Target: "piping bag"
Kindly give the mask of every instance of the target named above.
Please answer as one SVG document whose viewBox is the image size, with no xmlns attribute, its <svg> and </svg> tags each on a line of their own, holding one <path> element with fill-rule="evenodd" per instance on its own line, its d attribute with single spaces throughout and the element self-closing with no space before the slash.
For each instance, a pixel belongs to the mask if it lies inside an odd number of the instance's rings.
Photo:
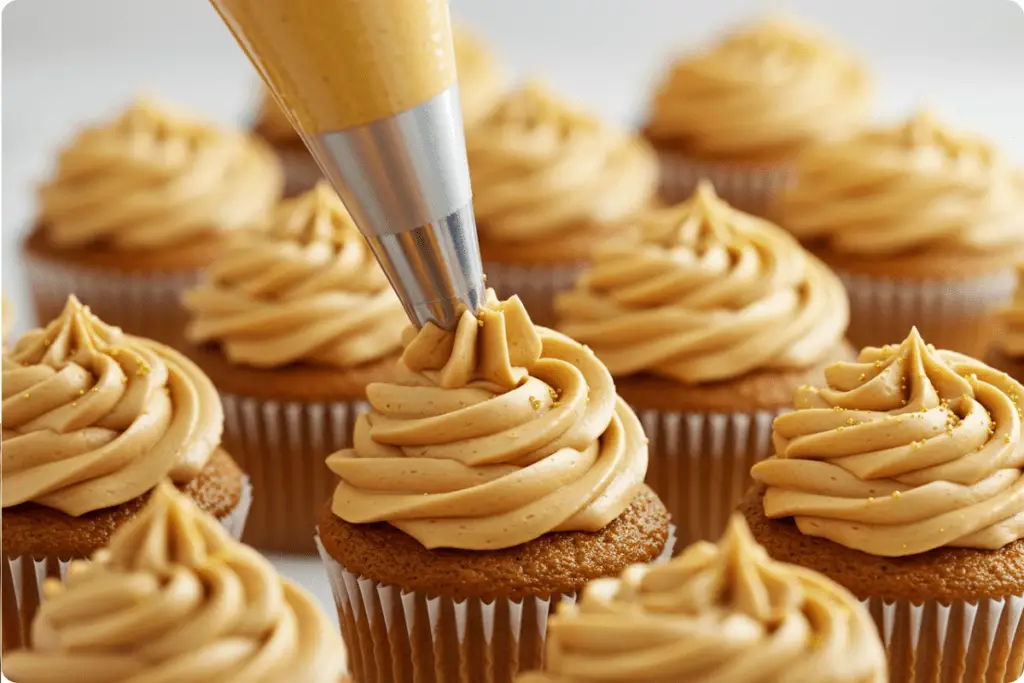
<svg viewBox="0 0 1024 683">
<path fill-rule="evenodd" d="M 477 311 L 484 301 L 484 286 L 463 130 L 447 0 L 210 0 L 252 62 L 340 197 L 376 256 L 411 320 L 420 327 L 431 321 L 443 329 L 454 329 L 463 310 Z"/>
</svg>

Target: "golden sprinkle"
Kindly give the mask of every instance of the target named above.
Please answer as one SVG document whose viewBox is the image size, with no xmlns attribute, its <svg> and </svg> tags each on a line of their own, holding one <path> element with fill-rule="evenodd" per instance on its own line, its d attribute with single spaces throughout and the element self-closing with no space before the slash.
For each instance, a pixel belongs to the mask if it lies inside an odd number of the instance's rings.
<svg viewBox="0 0 1024 683">
<path fill-rule="evenodd" d="M 85 390 L 83 389 L 79 390 L 79 392 L 80 396 L 85 394 Z"/>
<path fill-rule="evenodd" d="M 846 424 L 849 425 L 855 425 L 855 422 L 853 418 L 851 417 L 852 418 L 848 418 Z"/>
<path fill-rule="evenodd" d="M 842 409 L 840 406 L 834 406 L 833 409 L 835 412 L 839 412 L 843 410 Z"/>
<path fill-rule="evenodd" d="M 98 387 L 96 387 L 94 386 L 91 390 L 91 392 L 96 393 L 98 393 Z"/>
<path fill-rule="evenodd" d="M 873 503 L 875 502 L 875 498 L 873 497 L 868 497 L 867 502 L 869 503 Z"/>
<path fill-rule="evenodd" d="M 529 399 L 531 405 L 534 410 L 539 410 L 542 404 L 540 400 L 533 396 L 530 396 Z"/>
<path fill-rule="evenodd" d="M 477 321 L 477 325 L 479 328 L 483 328 L 484 326 L 484 322 L 483 320 L 478 318 Z"/>
<path fill-rule="evenodd" d="M 892 498 L 897 499 L 901 496 L 901 492 L 899 490 L 892 492 Z"/>
<path fill-rule="evenodd" d="M 23 398 L 27 399 L 30 398 L 31 394 L 27 392 L 23 394 Z"/>
<path fill-rule="evenodd" d="M 1011 438 L 1009 433 L 1003 435 L 1003 439 L 1005 443 L 1009 443 L 1011 442 Z"/>
<path fill-rule="evenodd" d="M 77 406 L 77 401 L 75 401 L 71 403 L 72 408 Z"/>
<path fill-rule="evenodd" d="M 859 376 L 859 381 L 864 381 L 866 378 L 866 373 L 861 373 Z"/>
<path fill-rule="evenodd" d="M 876 360 L 875 362 L 875 366 L 876 368 L 880 368 L 882 365 L 882 361 L 880 360 Z"/>
<path fill-rule="evenodd" d="M 842 432 L 844 429 L 843 425 L 836 428 L 838 432 Z"/>
<path fill-rule="evenodd" d="M 908 548 L 908 545 L 904 543 L 903 545 L 902 543 L 902 549 L 905 550 Z"/>
<path fill-rule="evenodd" d="M 919 441 L 915 441 L 911 443 L 914 450 L 919 450 L 922 446 L 922 445 Z"/>
<path fill-rule="evenodd" d="M 483 275 L 482 273 L 482 278 L 483 282 L 486 282 L 487 280 L 487 276 L 485 272 Z"/>
</svg>

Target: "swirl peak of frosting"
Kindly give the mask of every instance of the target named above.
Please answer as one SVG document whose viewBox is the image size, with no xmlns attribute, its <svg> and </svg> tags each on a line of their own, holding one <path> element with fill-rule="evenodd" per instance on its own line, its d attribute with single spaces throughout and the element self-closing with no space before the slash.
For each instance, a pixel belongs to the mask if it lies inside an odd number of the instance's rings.
<svg viewBox="0 0 1024 683">
<path fill-rule="evenodd" d="M 120 329 L 106 325 L 71 296 L 62 314 L 44 328 L 28 332 L 3 354 L 2 506 L 6 508 L 32 501 L 74 516 L 124 503 L 147 492 L 166 476 L 182 484 L 198 475 L 219 443 L 223 422 L 222 406 L 211 382 L 197 367 L 176 351 L 155 342 L 123 334 Z"/>
<path fill-rule="evenodd" d="M 767 159 L 790 156 L 809 144 L 847 136 L 866 119 L 873 91 L 867 73 L 856 57 L 819 30 L 790 18 L 772 17 L 732 32 L 716 45 L 676 62 L 655 94 L 647 134 L 653 139 L 670 143 L 697 156 Z"/>
<path fill-rule="evenodd" d="M 792 517 L 802 532 L 878 556 L 907 556 L 942 547 L 996 549 L 1024 537 L 1024 448 L 1022 444 L 1021 415 L 1024 387 L 1007 375 L 960 353 L 938 350 L 924 342 L 915 328 L 901 345 L 864 349 L 855 363 L 838 363 L 826 369 L 826 387 L 803 387 L 797 394 L 795 411 L 775 419 L 773 435 L 776 456 L 754 466 L 752 476 L 767 486 L 763 505 L 769 518 Z"/>
<path fill-rule="evenodd" d="M 654 211 L 640 218 L 640 241 L 610 241 L 594 247 L 591 267 L 579 278 L 575 289 L 559 296 L 555 303 L 563 332 L 593 347 L 615 377 L 648 372 L 691 384 L 731 379 L 757 369 L 809 368 L 840 344 L 848 323 L 848 304 L 842 284 L 832 272 L 779 227 L 733 208 L 717 197 L 711 185 L 703 181 L 691 199 L 668 209 Z"/>
<path fill-rule="evenodd" d="M 91 682 L 175 683 L 268 683 L 285 679 L 302 683 L 336 683 L 344 668 L 340 638 L 309 594 L 276 574 L 269 562 L 255 551 L 232 540 L 215 519 L 199 510 L 167 482 L 157 486 L 145 508 L 112 538 L 110 546 L 96 553 L 92 562 L 73 561 L 64 585 L 53 579 L 44 586 L 47 598 L 33 621 L 33 648 L 4 654 L 4 672 L 23 683 L 73 679 L 87 665 Z"/>
<path fill-rule="evenodd" d="M 822 680 L 823 670 L 834 683 L 880 683 L 886 680 L 886 656 L 871 618 L 852 594 L 823 576 L 806 569 L 773 561 L 752 537 L 743 519 L 735 516 L 718 544 L 699 542 L 668 563 L 632 566 L 616 579 L 600 579 L 589 584 L 577 604 L 562 606 L 549 621 L 545 671 L 522 676 L 520 683 L 603 683 L 643 681 L 705 681 L 756 682 Z"/>
<path fill-rule="evenodd" d="M 533 324 L 517 296 L 499 303 L 489 290 L 487 303 L 477 315 L 465 311 L 455 332 L 444 332 L 432 325 L 405 334 L 405 352 L 397 364 L 394 383 L 369 385 L 366 394 L 372 410 L 357 419 L 353 447 L 329 456 L 327 464 L 341 478 L 332 503 L 335 514 L 349 523 L 388 522 L 427 546 L 482 550 L 512 547 L 555 531 L 597 531 L 613 521 L 632 503 L 647 471 L 647 446 L 638 418 L 616 394 L 611 376 L 593 353 L 573 340 Z"/>
<path fill-rule="evenodd" d="M 1017 228 L 1024 219 L 1024 174 L 983 137 L 954 131 L 928 110 L 923 109 L 899 124 L 868 129 L 846 140 L 817 147 L 802 156 L 796 167 L 800 180 L 778 197 L 773 211 L 783 225 L 801 240 L 852 256 L 905 255 L 941 256 L 1004 255 L 1010 262 L 1024 250 L 1024 239 Z"/>
<path fill-rule="evenodd" d="M 218 342 L 231 361 L 262 368 L 274 368 L 296 363 L 306 363 L 344 369 L 379 360 L 400 351 L 400 336 L 407 323 L 406 315 L 378 263 L 334 190 L 323 180 L 310 191 L 298 197 L 283 201 L 270 217 L 267 226 L 256 233 L 240 235 L 206 271 L 204 283 L 184 295 L 183 304 L 194 316 L 185 334 L 194 343 Z"/>
<path fill-rule="evenodd" d="M 522 242 L 564 237 L 582 229 L 620 224 L 648 206 L 655 192 L 657 165 L 652 149 L 627 131 L 605 123 L 560 98 L 538 82 L 530 82 L 504 96 L 484 119 L 467 131 L 467 150 L 474 188 L 474 207 L 483 235 L 498 242 Z"/>
<path fill-rule="evenodd" d="M 60 249 L 102 245 L 127 251 L 181 247 L 193 240 L 245 227 L 263 215 L 279 198 L 284 176 L 269 148 L 239 131 L 222 129 L 151 99 L 138 99 L 113 121 L 85 127 L 60 154 L 55 175 L 39 190 L 40 218 L 48 240 Z"/>
</svg>

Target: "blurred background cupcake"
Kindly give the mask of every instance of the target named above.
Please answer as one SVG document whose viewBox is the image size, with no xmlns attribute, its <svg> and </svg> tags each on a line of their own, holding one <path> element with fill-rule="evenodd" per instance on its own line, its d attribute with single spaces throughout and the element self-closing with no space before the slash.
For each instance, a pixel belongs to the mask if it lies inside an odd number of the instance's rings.
<svg viewBox="0 0 1024 683">
<path fill-rule="evenodd" d="M 975 355 L 983 354 L 992 330 L 991 310 L 1009 301 L 1016 282 L 1014 263 L 1024 256 L 1024 174 L 984 138 L 955 131 L 923 109 L 898 125 L 873 128 L 843 142 L 818 147 L 802 157 L 796 169 L 798 183 L 779 196 L 771 215 L 841 275 L 851 300 L 850 340 L 855 346 L 880 345 L 903 337 L 913 324 L 936 346 Z"/>
<path fill-rule="evenodd" d="M 892 681 L 981 683 L 1017 681 L 1024 666 L 1024 523 L 1024 445 L 1020 415 L 1024 404 L 1024 387 L 1005 374 L 967 356 L 934 348 L 914 329 L 901 344 L 863 350 L 857 361 L 828 367 L 826 384 L 799 390 L 794 411 L 776 419 L 773 432 L 775 456 L 754 466 L 752 474 L 760 486 L 751 490 L 742 507 L 755 536 L 772 557 L 824 573 L 866 602 L 888 649 Z"/>
<path fill-rule="evenodd" d="M 853 356 L 844 339 L 848 318 L 847 300 L 841 282 L 824 264 L 801 248 L 792 236 L 766 221 L 728 206 L 705 181 L 687 202 L 643 216 L 638 239 L 601 244 L 593 250 L 593 265 L 581 275 L 575 289 L 557 297 L 558 329 L 590 346 L 612 372 L 619 394 L 636 409 L 651 445 L 647 481 L 666 502 L 684 541 L 716 539 L 748 485 L 751 464 L 771 454 L 770 434 L 773 417 L 791 406 L 794 392 L 801 385 L 821 381 L 824 365 Z"/>
<path fill-rule="evenodd" d="M 869 614 L 853 595 L 821 574 L 772 560 L 753 539 L 742 517 L 735 515 L 717 545 L 702 541 L 685 549 L 680 556 L 665 564 L 631 566 L 617 578 L 599 579 L 589 584 L 575 605 L 563 605 L 549 621 L 545 671 L 526 674 L 517 683 L 635 683 L 639 681 L 745 683 L 779 681 L 829 681 L 833 683 L 887 683 L 885 653 Z"/>
<path fill-rule="evenodd" d="M 221 128 L 148 98 L 134 101 L 113 120 L 87 126 L 60 152 L 55 173 L 39 190 L 38 218 L 24 243 L 25 262 L 38 320 L 49 321 L 61 312 L 70 293 L 83 298 L 101 318 L 130 332 L 161 340 L 171 338 L 182 322 L 179 294 L 198 279 L 199 270 L 215 258 L 227 235 L 263 216 L 281 195 L 281 171 L 269 147 L 239 131 Z"/>
<path fill-rule="evenodd" d="M 55 581 L 46 584 L 46 601 L 32 622 L 32 646 L 4 654 L 4 673 L 20 683 L 41 683 L 82 679 L 95 683 L 120 683 L 126 681 L 244 681 L 262 683 L 285 680 L 295 683 L 339 683 L 345 668 L 344 650 L 336 631 L 310 594 L 288 580 L 278 576 L 269 562 L 254 550 L 236 542 L 208 515 L 166 483 L 159 485 L 136 519 L 113 535 L 107 547 L 97 552 L 90 563 L 77 561 L 68 568 L 65 586 Z"/>
<path fill-rule="evenodd" d="M 1010 303 L 997 311 L 997 326 L 988 347 L 985 358 L 986 363 L 1009 374 L 1019 382 L 1024 382 L 1024 265 L 1017 265 L 1017 288 Z"/>
<path fill-rule="evenodd" d="M 655 494 L 643 484 L 648 449 L 639 420 L 616 393 L 610 373 L 591 352 L 567 337 L 534 325 L 517 297 L 499 303 L 492 293 L 477 316 L 465 311 L 454 333 L 430 325 L 407 334 L 393 382 L 372 384 L 366 389 L 371 409 L 356 422 L 354 447 L 328 457 L 328 467 L 341 478 L 332 500 L 322 509 L 318 528 L 323 560 L 331 583 L 357 683 L 413 683 L 426 671 L 438 681 L 487 681 L 510 683 L 518 671 L 540 665 L 547 615 L 559 602 L 572 601 L 588 580 L 616 575 L 632 563 L 652 561 L 671 550 L 669 516 Z"/>
<path fill-rule="evenodd" d="M 201 508 L 214 517 L 236 538 L 241 536 L 250 500 L 251 486 L 237 465 L 219 445 L 224 416 L 212 383 L 192 362 L 165 345 L 125 334 L 101 321 L 72 296 L 61 314 L 45 327 L 28 332 L 3 353 L 3 483 L 2 492 L 3 650 L 24 645 L 28 624 L 42 597 L 43 581 L 47 576 L 65 576 L 69 560 L 86 558 L 110 541 L 112 533 L 139 514 L 154 486 L 168 477 Z"/>
<path fill-rule="evenodd" d="M 602 121 L 557 95 L 544 85 L 534 80 L 507 94 L 491 113 L 467 132 L 467 151 L 472 179 L 476 217 L 487 282 L 503 298 L 517 293 L 537 324 L 549 326 L 553 323 L 553 295 L 572 286 L 593 245 L 628 230 L 632 217 L 650 207 L 655 194 L 657 169 L 654 154 L 647 144 L 624 129 Z"/>
<path fill-rule="evenodd" d="M 335 480 L 323 463 L 328 454 L 351 444 L 353 422 L 363 404 L 367 383 L 386 380 L 401 349 L 401 333 L 409 323 L 403 308 L 335 191 L 322 181 L 309 192 L 281 203 L 254 234 L 241 234 L 207 270 L 200 286 L 185 293 L 184 304 L 190 316 L 182 348 L 214 380 L 225 409 L 225 445 L 249 474 L 258 496 L 244 539 L 262 549 L 312 553 L 316 511 L 334 489 Z"/>
<path fill-rule="evenodd" d="M 2 318 L 2 333 L 2 339 L 8 339 L 13 328 L 14 324 L 14 312 L 11 304 L 5 294 L 0 294 L 0 318 Z"/>
<path fill-rule="evenodd" d="M 873 86 L 859 58 L 825 32 L 789 17 L 773 16 L 733 29 L 715 44 L 678 59 L 669 69 L 654 94 L 643 132 L 658 150 L 661 166 L 661 195 L 671 203 L 687 198 L 701 178 L 711 179 L 721 196 L 735 206 L 754 213 L 762 213 L 768 200 L 792 181 L 791 164 L 799 152 L 822 141 L 845 137 L 858 129 L 870 116 Z"/>
</svg>

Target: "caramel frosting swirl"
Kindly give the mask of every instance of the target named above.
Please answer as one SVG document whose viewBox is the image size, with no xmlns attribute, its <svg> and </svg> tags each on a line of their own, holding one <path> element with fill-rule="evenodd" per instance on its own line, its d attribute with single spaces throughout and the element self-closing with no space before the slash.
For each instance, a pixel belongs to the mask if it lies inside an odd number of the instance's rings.
<svg viewBox="0 0 1024 683">
<path fill-rule="evenodd" d="M 495 56 L 486 43 L 464 27 L 459 27 L 452 32 L 463 123 L 467 129 L 485 117 L 501 98 L 505 85 L 505 75 Z"/>
<path fill-rule="evenodd" d="M 770 683 L 786 681 L 827 681 L 831 683 L 884 683 L 887 679 L 886 656 L 870 616 L 853 595 L 824 576 L 800 567 L 773 561 L 754 540 L 742 518 L 735 515 L 718 545 L 700 541 L 666 564 L 632 565 L 618 579 L 600 579 L 590 583 L 576 605 L 565 605 L 548 621 L 546 671 L 524 675 L 518 683 L 662 683 L 689 682 Z"/>
<path fill-rule="evenodd" d="M 32 625 L 32 649 L 4 654 L 4 671 L 20 683 L 81 680 L 93 683 L 268 683 L 285 680 L 297 683 L 336 683 L 344 670 L 343 651 L 339 635 L 308 593 L 275 573 L 270 563 L 253 549 L 233 541 L 215 519 L 203 513 L 166 482 L 158 486 L 140 515 L 113 536 L 109 547 L 97 552 L 92 562 L 76 561 L 70 565 L 65 586 L 53 579 L 45 585 L 46 598 Z"/>
<path fill-rule="evenodd" d="M 347 369 L 400 352 L 400 337 L 409 320 L 375 258 L 333 189 L 323 180 L 311 192 L 281 203 L 272 216 L 268 227 L 253 234 L 241 234 L 206 271 L 204 284 L 186 293 L 182 303 L 194 315 L 186 335 L 192 343 L 219 342 L 229 360 L 261 368 L 272 368 L 302 362 Z"/>
<path fill-rule="evenodd" d="M 565 236 L 581 229 L 619 224 L 648 206 L 656 189 L 657 165 L 652 149 L 633 135 L 600 121 L 560 100 L 539 83 L 530 83 L 508 94 L 486 118 L 467 131 L 467 149 L 474 190 L 474 208 L 483 236 L 499 242 L 523 242 Z"/>
<path fill-rule="evenodd" d="M 610 373 L 590 351 L 571 339 L 547 329 L 535 327 L 517 296 L 499 304 L 491 291 L 478 317 L 465 311 L 454 333 L 430 325 L 407 333 L 394 384 L 370 384 L 366 392 L 372 411 L 359 417 L 354 430 L 354 447 L 329 456 L 327 464 L 340 478 L 332 510 L 349 523 L 388 522 L 431 548 L 486 550 L 511 547 L 557 531 L 598 531 L 620 515 L 633 501 L 646 473 L 648 451 L 638 418 L 616 394 Z"/>
<path fill-rule="evenodd" d="M 198 238 L 244 227 L 263 216 L 279 197 L 284 177 L 272 152 L 264 144 L 238 131 L 222 129 L 149 100 L 137 100 L 115 120 L 87 127 L 60 153 L 55 174 L 39 191 L 40 221 L 51 244 L 62 249 L 101 245 L 124 251 L 180 247 Z"/>
<path fill-rule="evenodd" d="M 656 211 L 642 218 L 640 241 L 611 241 L 594 247 L 591 267 L 580 277 L 574 290 L 560 295 L 555 301 L 563 332 L 593 348 L 615 377 L 648 372 L 690 384 L 735 378 L 757 369 L 805 368 L 819 361 L 842 341 L 848 322 L 848 303 L 842 283 L 827 267 L 803 249 L 788 233 L 762 219 L 735 210 L 719 198 L 705 181 L 690 199 L 670 209 Z"/>
<path fill-rule="evenodd" d="M 872 98 L 872 88 L 868 74 L 855 56 L 818 30 L 788 18 L 774 17 L 742 28 L 725 37 L 718 44 L 675 63 L 654 96 L 647 134 L 653 139 L 680 146 L 696 156 L 755 159 L 789 156 L 813 142 L 844 137 L 854 131 L 867 117 Z"/>
<path fill-rule="evenodd" d="M 1017 271 L 1018 285 L 1011 304 L 998 311 L 998 316 L 1001 320 L 1003 326 L 1002 333 L 999 337 L 998 343 L 1002 351 L 1011 358 L 1019 358 L 1024 357 L 1024 266 L 1018 266 Z"/>
<path fill-rule="evenodd" d="M 187 483 L 200 473 L 220 441 L 223 423 L 222 407 L 211 381 L 191 362 L 174 350 L 152 341 L 123 334 L 119 328 L 107 326 L 72 296 L 61 315 L 44 328 L 30 331 L 3 355 L 2 386 L 2 508 L 33 502 L 76 516 L 123 503 L 143 495 L 167 476 L 179 483 Z"/>
<path fill-rule="evenodd" d="M 802 241 L 822 245 L 835 252 L 864 257 L 923 253 L 933 255 L 1007 254 L 1011 260 L 1024 246 L 1024 235 L 1019 228 L 1024 219 L 1024 175 L 985 139 L 953 131 L 924 109 L 899 125 L 867 130 L 845 141 L 819 147 L 804 155 L 796 168 L 800 181 L 779 196 L 774 212 L 782 224 Z"/>
<path fill-rule="evenodd" d="M 864 349 L 856 362 L 835 364 L 827 369 L 825 388 L 803 387 L 796 396 L 796 411 L 776 418 L 773 433 L 776 456 L 753 467 L 753 477 L 767 486 L 763 506 L 769 518 L 794 517 L 799 530 L 876 556 L 891 557 L 913 555 L 944 546 L 996 550 L 1024 536 L 1024 454 L 1021 431 L 1021 404 L 1024 388 L 1009 376 L 967 356 L 926 345 L 915 328 L 901 345 Z"/>
</svg>

